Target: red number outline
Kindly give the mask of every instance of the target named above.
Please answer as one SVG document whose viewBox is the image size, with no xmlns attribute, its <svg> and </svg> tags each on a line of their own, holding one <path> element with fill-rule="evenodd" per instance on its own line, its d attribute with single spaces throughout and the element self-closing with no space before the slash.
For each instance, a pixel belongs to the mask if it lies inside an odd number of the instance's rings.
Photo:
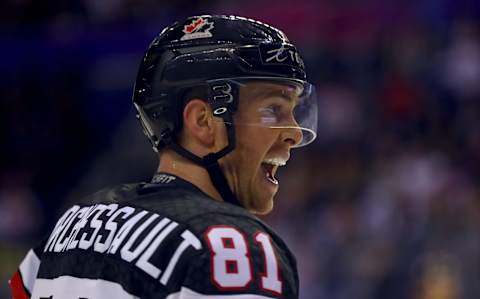
<svg viewBox="0 0 480 299">
<path fill-rule="evenodd" d="M 244 233 L 238 229 L 232 226 L 226 225 L 214 225 L 209 227 L 207 231 L 206 230 L 204 234 L 204 238 L 207 242 L 206 243 L 209 248 L 210 256 L 210 279 L 213 284 L 220 290 L 232 291 L 247 290 L 249 286 L 254 279 L 253 274 L 252 259 L 249 246 L 248 245 L 246 237 Z M 249 279 L 244 286 L 232 287 L 224 287 L 215 279 L 214 270 L 214 259 L 215 253 L 212 246 L 211 241 L 208 236 L 211 231 L 218 228 L 225 228 L 232 229 L 239 233 L 242 237 L 245 245 L 246 251 L 245 257 L 247 257 L 250 275 Z M 226 268 L 224 272 L 228 273 L 228 268 Z M 232 247 L 234 245 L 232 239 Z M 224 244 L 222 239 L 222 245 Z M 225 268 L 227 266 L 225 262 Z"/>
<path fill-rule="evenodd" d="M 280 296 L 282 295 L 283 285 L 283 278 L 282 280 L 280 265 L 277 253 L 274 246 L 272 241 L 271 240 L 270 235 L 262 231 L 257 231 L 254 235 L 254 240 L 255 242 L 261 249 L 263 259 L 264 269 L 263 271 L 259 273 L 261 276 L 260 282 L 259 284 L 261 289 L 266 292 L 272 294 L 276 296 Z M 276 260 L 277 268 L 277 277 L 281 284 L 280 287 L 280 293 L 275 290 L 268 289 L 264 287 L 263 282 L 263 278 L 267 278 L 267 261 L 265 249 L 263 245 L 260 241 L 257 240 L 257 236 L 261 234 L 262 234 L 266 235 L 272 248 L 273 253 Z"/>
</svg>

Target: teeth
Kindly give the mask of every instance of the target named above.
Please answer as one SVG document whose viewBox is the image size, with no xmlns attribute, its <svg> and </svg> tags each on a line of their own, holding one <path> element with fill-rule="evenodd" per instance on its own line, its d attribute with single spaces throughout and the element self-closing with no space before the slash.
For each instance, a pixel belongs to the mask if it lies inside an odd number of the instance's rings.
<svg viewBox="0 0 480 299">
<path fill-rule="evenodd" d="M 274 184 L 277 185 L 279 184 L 278 180 L 276 178 L 267 176 L 267 179 Z"/>
<path fill-rule="evenodd" d="M 271 158 L 263 161 L 263 163 L 272 164 L 270 165 L 278 166 L 282 166 L 286 165 L 287 160 L 280 158 Z"/>
</svg>

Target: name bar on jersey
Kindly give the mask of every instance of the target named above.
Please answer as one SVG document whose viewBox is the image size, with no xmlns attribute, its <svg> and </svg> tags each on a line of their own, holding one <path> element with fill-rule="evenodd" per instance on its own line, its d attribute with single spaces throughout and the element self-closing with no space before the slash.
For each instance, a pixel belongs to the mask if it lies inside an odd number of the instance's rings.
<svg viewBox="0 0 480 299">
<path fill-rule="evenodd" d="M 98 204 L 82 207 L 76 205 L 71 208 L 59 219 L 44 248 L 44 252 L 51 252 L 58 253 L 76 249 L 87 250 L 110 255 L 117 255 L 123 260 L 133 264 L 154 278 L 159 280 L 160 284 L 166 285 L 182 255 L 188 248 L 201 249 L 201 243 L 193 233 L 186 229 L 180 232 L 175 231 L 179 224 L 166 217 L 162 217 L 153 212 L 127 206 L 122 206 L 114 204 Z M 180 238 L 179 244 L 171 256 L 165 268 L 161 269 L 151 261 L 152 256 L 156 255 L 164 240 L 170 237 L 176 237 Z"/>
</svg>

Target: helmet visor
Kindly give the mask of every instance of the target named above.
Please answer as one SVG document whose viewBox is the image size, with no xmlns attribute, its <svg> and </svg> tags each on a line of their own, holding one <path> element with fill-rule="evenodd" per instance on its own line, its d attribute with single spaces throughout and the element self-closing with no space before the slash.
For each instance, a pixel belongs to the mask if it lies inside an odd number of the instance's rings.
<svg viewBox="0 0 480 299">
<path fill-rule="evenodd" d="M 263 77 L 259 78 L 254 77 L 242 78 L 221 79 L 224 83 L 226 81 L 232 86 L 231 90 L 235 90 L 236 96 L 238 99 L 236 110 L 233 116 L 233 121 L 235 126 L 256 126 L 274 129 L 293 130 L 295 133 L 295 145 L 292 147 L 300 147 L 310 143 L 317 137 L 317 119 L 318 115 L 317 100 L 314 86 L 307 82 L 299 80 Z M 208 82 L 214 84 L 214 80 Z"/>
</svg>

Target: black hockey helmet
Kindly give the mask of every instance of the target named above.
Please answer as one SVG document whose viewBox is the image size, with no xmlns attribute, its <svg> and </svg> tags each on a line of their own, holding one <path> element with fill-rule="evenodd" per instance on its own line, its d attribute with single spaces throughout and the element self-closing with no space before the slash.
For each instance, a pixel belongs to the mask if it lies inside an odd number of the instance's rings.
<svg viewBox="0 0 480 299">
<path fill-rule="evenodd" d="M 271 26 L 255 20 L 234 16 L 203 15 L 190 17 L 165 28 L 151 43 L 146 52 L 140 65 L 134 89 L 133 102 L 145 133 L 156 152 L 167 145 L 183 156 L 207 168 L 213 182 L 224 200 L 236 202 L 217 161 L 235 148 L 235 134 L 233 116 L 238 105 L 240 87 L 253 80 L 266 80 L 294 86 L 298 92 L 299 102 L 294 110 L 295 122 L 294 127 L 302 130 L 303 136 L 300 146 L 310 143 L 316 138 L 317 110 L 313 86 L 306 81 L 306 75 L 303 62 L 295 47 L 289 41 L 283 32 Z M 219 152 L 210 154 L 205 157 L 198 157 L 177 144 L 176 137 L 182 126 L 182 113 L 186 103 L 193 98 L 202 98 L 208 101 L 213 111 L 226 125 L 229 144 Z M 271 127 L 289 127 L 293 125 L 274 120 L 270 117 L 249 125 L 259 125 Z"/>
</svg>

